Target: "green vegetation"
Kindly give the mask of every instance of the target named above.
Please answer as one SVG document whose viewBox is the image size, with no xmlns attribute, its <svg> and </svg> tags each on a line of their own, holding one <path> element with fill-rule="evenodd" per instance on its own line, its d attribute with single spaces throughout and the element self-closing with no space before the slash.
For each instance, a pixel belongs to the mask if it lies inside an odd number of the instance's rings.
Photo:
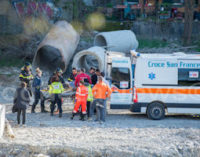
<svg viewBox="0 0 200 157">
<path fill-rule="evenodd" d="M 60 1 L 61 0 L 54 0 L 54 3 L 57 5 Z"/>
<path fill-rule="evenodd" d="M 98 31 L 109 31 L 122 30 L 131 29 L 130 26 L 131 28 L 130 22 L 122 22 L 110 21 L 106 21 L 106 25 L 101 29 Z"/>
<path fill-rule="evenodd" d="M 191 45 L 191 46 L 195 46 L 195 47 L 191 49 L 197 52 L 200 52 L 200 40 L 193 40 L 192 44 Z"/>
<path fill-rule="evenodd" d="M 107 3 L 106 7 L 109 8 L 113 8 L 113 4 L 111 3 Z"/>
<path fill-rule="evenodd" d="M 66 1 L 64 6 L 62 7 L 65 11 L 66 10 L 70 11 L 71 16 L 72 14 L 72 19 L 75 20 L 79 20 L 83 19 L 84 14 L 83 13 L 83 8 L 84 8 L 86 7 L 84 2 L 81 0 L 75 0 L 71 1 Z"/>
<path fill-rule="evenodd" d="M 23 66 L 25 62 L 23 59 L 9 58 L 10 59 L 3 57 L 1 58 L 0 59 L 0 67 L 19 67 L 19 68 Z"/>
<path fill-rule="evenodd" d="M 137 40 L 139 41 L 139 48 L 155 48 L 164 47 L 168 46 L 168 42 L 161 40 L 157 40 L 153 39 L 155 40 L 142 39 Z"/>
<path fill-rule="evenodd" d="M 200 41 L 198 41 L 196 51 L 200 52 Z"/>
</svg>

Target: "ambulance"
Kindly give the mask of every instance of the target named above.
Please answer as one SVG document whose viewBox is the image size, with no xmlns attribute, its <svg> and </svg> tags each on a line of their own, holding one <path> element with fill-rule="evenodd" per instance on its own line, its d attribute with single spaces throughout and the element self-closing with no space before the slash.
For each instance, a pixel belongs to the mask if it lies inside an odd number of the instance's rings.
<svg viewBox="0 0 200 157">
<path fill-rule="evenodd" d="M 110 109 L 125 109 L 129 108 L 133 112 L 147 113 L 148 118 L 156 120 L 162 119 L 166 114 L 171 113 L 175 113 L 200 114 L 200 54 L 187 54 L 180 52 L 181 53 L 163 54 L 144 54 L 127 56 L 114 57 L 110 57 L 110 68 L 107 68 L 107 71 L 111 71 L 109 75 L 110 75 L 111 79 L 111 87 L 113 92 L 111 96 Z"/>
</svg>

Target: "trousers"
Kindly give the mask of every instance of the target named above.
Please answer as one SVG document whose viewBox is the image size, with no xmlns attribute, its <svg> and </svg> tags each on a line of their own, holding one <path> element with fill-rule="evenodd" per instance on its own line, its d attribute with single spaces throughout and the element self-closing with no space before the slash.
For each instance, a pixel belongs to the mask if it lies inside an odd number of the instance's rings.
<svg viewBox="0 0 200 157">
<path fill-rule="evenodd" d="M 90 117 L 90 107 L 92 102 L 91 101 L 87 101 L 87 116 Z"/>
<path fill-rule="evenodd" d="M 32 107 L 32 111 L 34 111 L 37 104 L 38 104 L 39 100 L 42 102 L 40 102 L 41 104 L 40 103 L 41 107 L 41 111 L 42 113 L 45 109 L 45 106 L 44 105 L 45 99 L 42 93 L 43 92 L 38 91 L 34 93 L 35 97 L 34 103 L 33 103 Z"/>
<path fill-rule="evenodd" d="M 96 103 L 100 100 L 98 99 L 94 99 L 92 103 L 90 105 L 90 110 L 89 117 L 92 117 L 93 116 L 96 109 Z"/>
<path fill-rule="evenodd" d="M 106 100 L 104 99 L 98 99 L 97 103 L 96 104 L 97 115 L 97 119 L 95 120 L 100 121 L 101 121 L 105 122 L 106 110 Z"/>
<path fill-rule="evenodd" d="M 18 109 L 17 116 L 17 120 L 19 125 L 20 123 L 20 117 L 22 113 L 22 124 L 25 124 L 26 118 L 26 109 Z"/>
<path fill-rule="evenodd" d="M 87 104 L 86 100 L 80 100 L 82 101 L 77 101 L 75 104 L 74 108 L 73 113 L 77 113 L 79 110 L 80 105 L 81 106 L 82 112 L 82 114 L 86 114 L 86 106 Z"/>
<path fill-rule="evenodd" d="M 62 104 L 61 97 L 57 94 L 54 95 L 54 100 L 52 102 L 50 107 L 51 111 L 51 113 L 53 113 L 55 109 L 55 104 L 57 104 L 58 105 L 59 113 L 63 114 L 62 113 Z"/>
</svg>

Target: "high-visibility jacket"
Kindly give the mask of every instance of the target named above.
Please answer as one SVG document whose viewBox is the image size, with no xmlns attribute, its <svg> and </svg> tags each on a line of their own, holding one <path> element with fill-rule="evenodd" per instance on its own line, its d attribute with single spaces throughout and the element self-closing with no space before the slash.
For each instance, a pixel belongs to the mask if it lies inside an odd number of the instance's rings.
<svg viewBox="0 0 200 157">
<path fill-rule="evenodd" d="M 93 87 L 92 92 L 93 95 L 95 99 L 106 99 L 108 96 L 109 98 L 112 92 L 108 85 L 107 85 L 102 81 L 103 82 L 99 82 Z"/>
<path fill-rule="evenodd" d="M 89 86 L 87 86 L 88 90 L 88 94 L 87 101 L 91 101 L 89 102 L 93 101 L 93 97 L 91 85 L 89 83 Z"/>
<path fill-rule="evenodd" d="M 31 74 L 27 71 L 26 71 L 24 67 L 22 69 L 21 67 L 21 72 L 19 76 L 19 77 L 22 81 L 24 79 L 29 80 L 33 79 L 33 75 Z"/>
<path fill-rule="evenodd" d="M 60 94 L 64 92 L 64 89 L 62 83 L 58 82 L 54 82 L 50 85 L 49 86 L 49 94 Z"/>
<path fill-rule="evenodd" d="M 30 80 L 33 79 L 33 75 L 28 75 L 28 76 L 21 74 L 20 73 L 19 78 L 26 79 Z"/>
<path fill-rule="evenodd" d="M 19 76 L 20 81 L 22 81 L 26 83 L 28 88 L 31 87 L 30 82 L 33 78 L 33 75 L 27 71 L 23 68 L 22 67 L 21 72 Z"/>
<path fill-rule="evenodd" d="M 81 85 L 77 88 L 76 95 L 76 101 L 87 101 L 88 95 L 88 88 L 86 86 L 82 85 Z"/>
</svg>

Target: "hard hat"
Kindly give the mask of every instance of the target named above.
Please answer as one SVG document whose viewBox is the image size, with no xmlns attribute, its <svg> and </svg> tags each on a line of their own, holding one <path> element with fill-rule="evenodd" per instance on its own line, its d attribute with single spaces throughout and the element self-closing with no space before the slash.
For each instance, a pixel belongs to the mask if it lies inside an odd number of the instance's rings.
<svg viewBox="0 0 200 157">
<path fill-rule="evenodd" d="M 23 67 L 27 67 L 32 68 L 31 64 L 29 62 L 25 62 L 25 66 Z"/>
<path fill-rule="evenodd" d="M 32 65 L 28 62 L 25 62 L 25 66 L 28 67 L 26 66 L 30 66 Z"/>
<path fill-rule="evenodd" d="M 61 68 L 57 68 L 56 71 L 56 72 L 63 73 L 62 69 Z"/>
</svg>

